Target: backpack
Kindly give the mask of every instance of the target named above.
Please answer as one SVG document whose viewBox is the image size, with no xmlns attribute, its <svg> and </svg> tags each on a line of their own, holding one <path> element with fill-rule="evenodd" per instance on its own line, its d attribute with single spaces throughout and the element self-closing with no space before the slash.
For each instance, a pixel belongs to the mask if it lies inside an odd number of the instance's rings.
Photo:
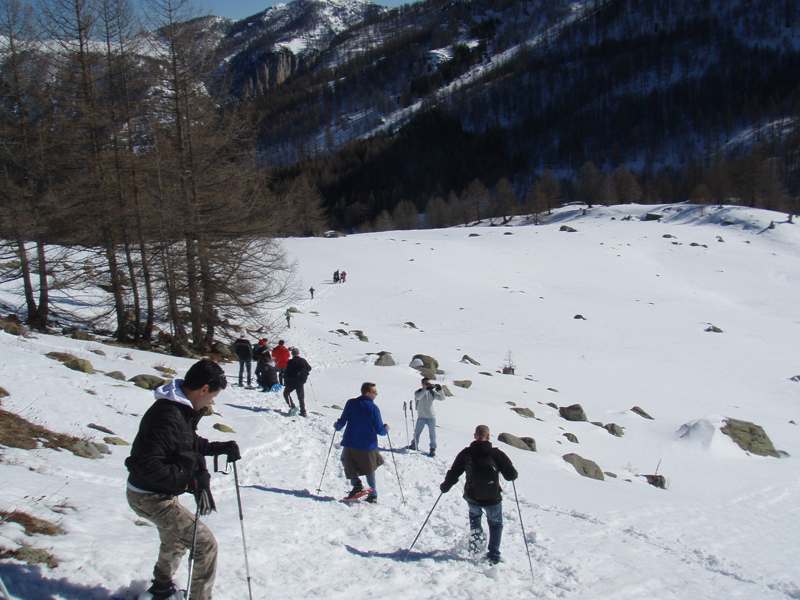
<svg viewBox="0 0 800 600">
<path fill-rule="evenodd" d="M 476 500 L 483 501 L 497 499 L 500 495 L 501 488 L 499 479 L 500 475 L 499 469 L 494 461 L 490 456 L 486 455 L 477 459 L 472 459 L 468 476 L 471 489 L 471 497 Z"/>
<path fill-rule="evenodd" d="M 309 373 L 306 369 L 302 368 L 295 374 L 294 380 L 298 383 L 302 384 L 306 383 L 308 378 Z"/>
</svg>

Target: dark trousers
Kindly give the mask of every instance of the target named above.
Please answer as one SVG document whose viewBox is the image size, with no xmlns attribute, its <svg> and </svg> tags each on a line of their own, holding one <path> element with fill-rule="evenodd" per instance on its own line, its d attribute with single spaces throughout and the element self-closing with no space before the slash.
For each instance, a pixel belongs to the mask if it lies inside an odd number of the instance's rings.
<svg viewBox="0 0 800 600">
<path fill-rule="evenodd" d="M 251 387 L 251 359 L 243 359 L 239 358 L 239 374 L 238 381 L 240 388 L 243 384 L 243 373 L 246 366 L 247 376 L 247 385 Z"/>
<path fill-rule="evenodd" d="M 291 383 L 287 381 L 284 390 L 283 395 L 290 408 L 293 404 L 290 397 L 291 391 L 296 391 L 296 392 L 300 406 L 300 410 L 302 414 L 306 413 L 304 398 L 304 388 L 302 383 Z"/>
</svg>

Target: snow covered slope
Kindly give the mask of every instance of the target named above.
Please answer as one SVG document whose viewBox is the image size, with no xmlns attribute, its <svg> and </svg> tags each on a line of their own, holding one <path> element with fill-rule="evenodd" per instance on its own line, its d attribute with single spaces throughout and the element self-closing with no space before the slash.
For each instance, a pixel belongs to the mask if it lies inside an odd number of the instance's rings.
<svg viewBox="0 0 800 600">
<path fill-rule="evenodd" d="M 313 285 L 315 298 L 298 299 L 300 311 L 282 338 L 299 348 L 315 369 L 306 387 L 309 419 L 285 417 L 285 404 L 279 396 L 231 386 L 217 400 L 218 415 L 202 420 L 201 435 L 220 441 L 234 437 L 244 451 L 238 464 L 254 598 L 800 598 L 800 384 L 790 378 L 799 374 L 797 298 L 800 297 L 800 230 L 782 215 L 743 208 L 706 208 L 696 206 L 567 207 L 555 213 L 548 224 L 362 234 L 339 239 L 286 239 L 286 249 L 298 260 L 306 289 Z M 57 569 L 0 561 L 0 576 L 15 597 L 28 600 L 129 598 L 146 587 L 157 551 L 157 531 L 137 524 L 124 499 L 126 447 L 112 447 L 112 454 L 94 462 L 63 451 L 3 449 L 0 463 L 0 511 L 15 508 L 58 523 L 67 535 L 25 537 L 17 524 L 0 525 L 0 547 L 15 549 L 21 542 L 52 551 L 61 561 Z M 52 349 L 90 359 L 97 370 L 121 370 L 129 377 L 165 365 L 183 373 L 192 361 L 42 335 L 21 339 L 0 332 L 0 383 L 10 393 L 1 406 L 58 431 L 101 440 L 89 422 L 110 428 L 130 442 L 153 394 L 101 374 L 80 375 L 43 356 Z M 492 440 L 508 454 L 521 474 L 515 488 L 506 482 L 504 503 L 503 563 L 497 568 L 467 557 L 467 511 L 458 486 L 442 497 L 407 560 L 403 557 L 440 493 L 438 487 L 457 452 L 471 441 L 474 427 L 483 422 L 492 428 Z M 362 381 L 374 381 L 390 437 L 380 439 L 386 464 L 378 470 L 379 505 L 337 503 L 347 490 L 338 454 L 340 436 L 333 437 L 334 407 L 357 395 Z M 403 405 L 419 385 L 419 374 L 408 366 L 415 353 L 436 357 L 443 372 L 439 378 L 455 395 L 437 405 L 439 449 L 435 458 L 403 449 L 408 442 Z M 233 475 L 214 475 L 212 486 L 219 511 L 207 519 L 220 544 L 216 599 L 242 599 L 248 594 Z M 783 458 L 767 458 L 744 453 L 718 429 L 724 417 L 751 421 L 763 426 Z M 590 420 L 625 428 L 622 438 L 588 422 L 568 422 L 553 407 L 581 403 Z M 561 456 L 574 452 L 597 463 L 607 474 L 603 482 L 580 476 Z M 525 452 L 496 442 L 502 432 L 535 438 L 538 452 Z M 390 351 L 399 366 L 374 367 L 375 352 Z M 663 474 L 667 490 L 648 485 L 642 475 Z M 500 375 L 510 350 L 517 375 Z M 508 402 L 531 409 L 536 418 L 520 417 Z M 347 270 L 347 284 L 330 281 L 334 269 Z M 237 432 L 225 435 L 211 427 L 222 422 Z M 644 419 L 629 409 L 638 405 L 654 418 Z M 454 380 L 472 380 L 470 389 L 455 387 Z M 236 380 L 236 365 L 226 365 L 231 382 Z M 185 586 L 186 563 L 175 578 Z M 661 221 L 645 221 L 645 214 L 660 213 Z M 319 486 L 332 439 L 336 442 Z M 465 353 L 482 364 L 460 362 Z"/>
</svg>

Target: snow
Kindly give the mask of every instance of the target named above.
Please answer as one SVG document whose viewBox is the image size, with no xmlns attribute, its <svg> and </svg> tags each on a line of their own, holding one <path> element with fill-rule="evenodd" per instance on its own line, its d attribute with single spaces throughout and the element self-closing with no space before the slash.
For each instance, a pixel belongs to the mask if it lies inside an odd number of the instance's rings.
<svg viewBox="0 0 800 600">
<path fill-rule="evenodd" d="M 315 368 L 307 385 L 308 419 L 284 417 L 285 402 L 276 395 L 230 386 L 217 399 L 218 414 L 201 421 L 200 434 L 214 440 L 236 439 L 244 452 L 238 467 L 253 598 L 800 598 L 799 384 L 797 299 L 800 296 L 800 228 L 786 222 L 785 214 L 742 208 L 692 206 L 565 207 L 537 227 L 517 220 L 511 225 L 284 240 L 306 287 L 317 289 L 314 299 L 297 299 L 300 311 L 283 335 Z M 13 597 L 28 600 L 132 598 L 148 585 L 159 542 L 154 528 L 140 525 L 125 501 L 127 447 L 115 446 L 101 460 L 79 458 L 65 451 L 3 449 L 0 463 L 0 510 L 18 509 L 56 523 L 67 531 L 65 536 L 25 536 L 18 524 L 0 524 L 0 547 L 17 548 L 22 543 L 50 550 L 61 562 L 54 570 L 10 560 L 0 562 L 0 575 Z M 96 422 L 131 442 L 153 393 L 104 376 L 75 373 L 43 355 L 54 349 L 89 359 L 99 371 L 121 370 L 127 377 L 168 366 L 183 374 L 192 361 L 48 335 L 20 338 L 0 332 L 0 385 L 10 392 L 1 406 L 57 431 L 100 441 L 105 434 L 86 426 Z M 509 455 L 521 475 L 514 485 L 505 481 L 503 563 L 496 568 L 467 557 L 467 512 L 460 484 L 439 498 L 438 486 L 458 451 L 482 422 L 492 429 L 492 441 Z M 347 506 L 337 501 L 347 490 L 332 424 L 340 412 L 332 406 L 357 395 L 362 381 L 376 381 L 378 402 L 391 437 L 379 439 L 386 464 L 378 470 L 379 505 Z M 218 599 L 248 598 L 243 546 L 233 475 L 216 475 L 211 479 L 218 510 L 206 519 L 219 541 Z M 436 405 L 438 447 L 435 459 L 402 448 L 408 443 L 403 407 L 419 385 L 419 374 L 408 366 L 415 353 L 437 357 L 444 382 L 455 395 Z M 745 453 L 718 430 L 726 417 L 762 425 L 783 458 L 766 458 Z M 616 423 L 625 429 L 621 439 L 590 423 L 567 422 L 549 405 L 581 404 L 592 422 Z M 581 477 L 561 458 L 572 451 L 598 463 L 607 475 L 604 482 Z M 496 442 L 502 431 L 536 439 L 537 453 Z M 399 366 L 378 367 L 372 364 L 378 351 L 390 351 Z M 657 473 L 667 477 L 667 490 L 648 485 L 642 476 Z M 19 304 L 18 290 L 0 289 L 0 300 Z M 536 413 L 530 420 L 510 410 L 509 400 Z M 517 375 L 500 375 L 510 350 Z M 332 271 L 347 270 L 347 284 L 332 285 Z M 431 517 L 406 560 L 407 551 L 433 506 Z M 335 330 L 362 330 L 370 342 Z M 235 429 L 234 435 L 211 429 L 215 422 Z M 640 405 L 654 420 L 647 420 L 629 410 Z M 234 363 L 225 366 L 231 383 L 239 371 Z M 454 386 L 453 380 L 471 379 L 469 390 Z M 185 587 L 185 559 L 175 580 Z M 644 221 L 645 213 L 663 215 L 661 221 Z M 480 366 L 460 362 L 468 353 Z"/>
</svg>

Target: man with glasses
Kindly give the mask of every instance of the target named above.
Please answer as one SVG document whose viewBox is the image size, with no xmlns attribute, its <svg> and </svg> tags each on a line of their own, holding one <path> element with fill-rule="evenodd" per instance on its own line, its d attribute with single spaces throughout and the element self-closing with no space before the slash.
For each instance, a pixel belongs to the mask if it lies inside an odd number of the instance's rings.
<svg viewBox="0 0 800 600">
<path fill-rule="evenodd" d="M 374 401 L 378 394 L 375 383 L 366 382 L 361 385 L 361 396 L 347 401 L 341 416 L 334 425 L 336 431 L 346 428 L 341 443 L 343 448 L 342 459 L 346 475 L 353 487 L 346 499 L 354 499 L 362 496 L 365 492 L 360 476 L 365 474 L 368 486 L 367 502 L 377 504 L 376 469 L 385 462 L 377 449 L 377 435 L 387 435 L 390 428 L 388 424 L 383 423 L 380 411 Z"/>
<path fill-rule="evenodd" d="M 181 600 L 185 597 L 174 586 L 172 579 L 186 550 L 191 548 L 196 530 L 196 543 L 190 593 L 192 600 L 211 600 L 217 562 L 217 544 L 212 532 L 205 524 L 195 521 L 195 514 L 179 503 L 178 496 L 187 491 L 194 493 L 199 515 L 208 515 L 215 507 L 210 491 L 210 477 L 204 456 L 226 455 L 230 463 L 242 458 L 236 441 L 211 442 L 195 433 L 201 417 L 208 413 L 216 397 L 228 384 L 221 366 L 206 358 L 192 365 L 184 379 L 177 379 L 155 390 L 156 401 L 145 413 L 125 464 L 128 469 L 127 496 L 129 504 L 137 515 L 154 523 L 158 530 L 161 543 L 152 586 L 141 597 L 156 600 Z"/>
</svg>

